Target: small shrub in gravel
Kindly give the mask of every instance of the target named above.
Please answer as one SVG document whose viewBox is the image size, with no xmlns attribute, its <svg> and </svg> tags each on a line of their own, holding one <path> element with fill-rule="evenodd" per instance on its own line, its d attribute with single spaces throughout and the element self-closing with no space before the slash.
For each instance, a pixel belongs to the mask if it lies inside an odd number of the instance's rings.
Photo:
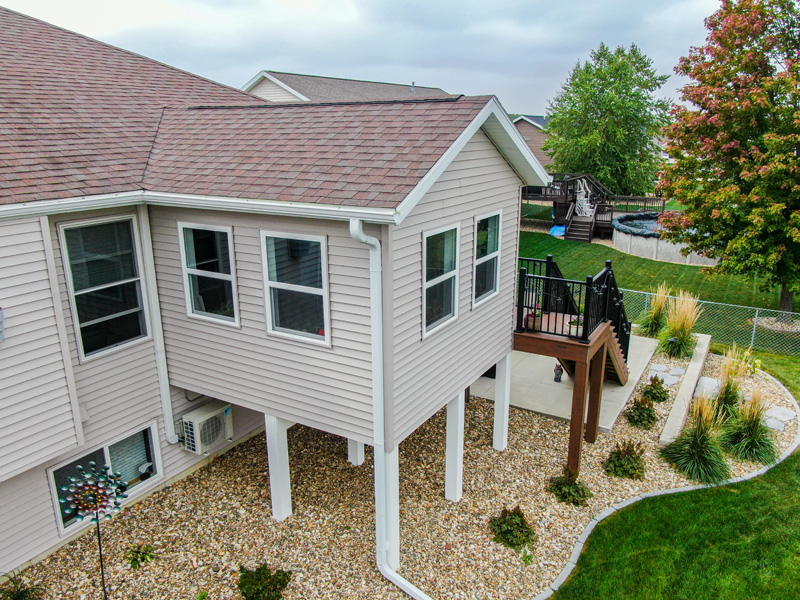
<svg viewBox="0 0 800 600">
<path fill-rule="evenodd" d="M 604 469 L 606 473 L 612 476 L 620 477 L 638 480 L 643 480 L 645 472 L 645 463 L 643 458 L 644 450 L 641 443 L 628 440 L 617 444 L 611 452 L 608 458 L 603 464 Z"/>
<path fill-rule="evenodd" d="M 531 547 L 537 540 L 534 530 L 528 523 L 519 505 L 510 510 L 504 507 L 499 516 L 492 517 L 489 522 L 490 528 L 495 535 L 493 540 L 515 550 L 516 552 L 520 552 L 525 548 Z"/>
<path fill-rule="evenodd" d="M 285 571 L 277 568 L 274 572 L 265 564 L 263 564 L 254 570 L 250 570 L 243 566 L 240 566 L 240 575 L 238 585 L 240 591 L 245 600 L 280 600 L 282 597 L 282 591 L 289 583 L 291 576 L 291 571 Z"/>
<path fill-rule="evenodd" d="M 653 401 L 643 397 L 635 400 L 631 406 L 627 408 L 624 414 L 630 424 L 635 427 L 640 429 L 649 430 L 654 426 L 658 419 L 657 415 L 653 406 Z"/>
<path fill-rule="evenodd" d="M 719 439 L 723 449 L 740 459 L 768 464 L 774 463 L 778 457 L 778 451 L 774 439 L 773 432 L 766 425 L 763 418 L 764 407 L 760 392 L 756 391 L 750 401 L 742 404 L 733 417 L 724 425 Z"/>
<path fill-rule="evenodd" d="M 555 495 L 557 499 L 561 502 L 578 506 L 585 506 L 589 500 L 593 495 L 586 484 L 578 480 L 578 473 L 565 465 L 562 476 L 551 477 L 547 490 Z"/>
<path fill-rule="evenodd" d="M 21 578 L 18 574 L 13 572 L 1 574 L 7 578 L 6 582 L 0 585 L 0 599 L 5 600 L 45 600 L 45 590 L 40 586 L 28 583 L 25 579 Z"/>
<path fill-rule="evenodd" d="M 133 545 L 126 550 L 125 558 L 132 569 L 137 570 L 144 564 L 152 561 L 156 558 L 156 554 L 153 549 L 153 546 L 148 544 L 139 543 Z"/>
<path fill-rule="evenodd" d="M 655 403 L 662 403 L 668 401 L 670 398 L 670 394 L 664 385 L 663 380 L 655 375 L 650 378 L 649 383 L 642 389 L 642 396 L 650 400 Z"/>
</svg>

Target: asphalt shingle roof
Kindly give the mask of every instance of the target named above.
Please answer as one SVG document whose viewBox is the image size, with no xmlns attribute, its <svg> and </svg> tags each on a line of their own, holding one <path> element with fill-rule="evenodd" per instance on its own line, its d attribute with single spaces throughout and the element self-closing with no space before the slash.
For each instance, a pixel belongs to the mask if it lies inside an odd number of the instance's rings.
<svg viewBox="0 0 800 600">
<path fill-rule="evenodd" d="M 389 83 L 337 78 L 272 71 L 266 71 L 271 75 L 294 90 L 298 92 L 313 102 L 321 102 L 408 99 L 420 99 L 456 97 L 439 88 L 417 86 Z"/>
</svg>

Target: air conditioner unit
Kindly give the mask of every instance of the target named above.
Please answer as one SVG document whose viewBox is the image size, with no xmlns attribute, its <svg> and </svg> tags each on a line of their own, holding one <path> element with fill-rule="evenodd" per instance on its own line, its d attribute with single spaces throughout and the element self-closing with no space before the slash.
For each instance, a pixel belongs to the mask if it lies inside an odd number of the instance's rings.
<svg viewBox="0 0 800 600">
<path fill-rule="evenodd" d="M 198 454 L 208 454 L 210 450 L 226 441 L 232 441 L 233 435 L 232 406 L 219 401 L 214 400 L 186 414 L 176 423 L 178 432 L 183 439 L 183 445 L 185 450 Z"/>
</svg>

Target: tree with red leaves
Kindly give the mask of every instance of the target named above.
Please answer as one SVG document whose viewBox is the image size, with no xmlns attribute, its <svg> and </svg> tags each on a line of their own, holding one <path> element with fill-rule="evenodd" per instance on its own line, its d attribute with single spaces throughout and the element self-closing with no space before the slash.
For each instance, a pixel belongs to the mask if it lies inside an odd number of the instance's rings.
<svg viewBox="0 0 800 600">
<path fill-rule="evenodd" d="M 666 149 L 677 161 L 665 167 L 660 186 L 661 192 L 686 204 L 685 212 L 666 214 L 662 219 L 667 239 L 686 243 L 688 248 L 719 260 L 716 270 L 759 278 L 764 288 L 781 287 L 780 310 L 792 311 L 794 292 L 800 291 L 800 12 L 797 0 L 723 0 L 720 9 L 705 21 L 708 34 L 705 46 L 692 48 L 676 68 L 676 72 L 693 80 L 681 89 L 681 98 L 689 105 L 673 107 L 674 123 L 663 130 L 670 141 Z"/>
</svg>

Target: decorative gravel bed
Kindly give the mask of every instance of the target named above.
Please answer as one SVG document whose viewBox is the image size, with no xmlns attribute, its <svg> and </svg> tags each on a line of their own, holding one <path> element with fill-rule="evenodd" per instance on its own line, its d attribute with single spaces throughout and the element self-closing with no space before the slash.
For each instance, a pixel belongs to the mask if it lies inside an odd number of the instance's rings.
<svg viewBox="0 0 800 600">
<path fill-rule="evenodd" d="M 270 518 L 266 453 L 263 433 L 233 449 L 207 467 L 132 506 L 103 527 L 109 597 L 117 599 L 193 600 L 204 590 L 210 600 L 241 598 L 236 587 L 238 565 L 253 567 L 263 562 L 294 572 L 284 595 L 288 600 L 301 598 L 398 599 L 407 597 L 377 573 L 374 556 L 373 475 L 371 451 L 361 467 L 353 467 L 346 461 L 346 440 L 298 425 L 289 431 L 295 515 L 279 524 Z M 590 519 L 612 504 L 644 492 L 692 484 L 658 458 L 657 442 L 672 401 L 656 406 L 660 421 L 650 432 L 635 429 L 621 416 L 611 435 L 600 434 L 597 444 L 584 444 L 581 478 L 595 494 L 585 508 L 560 504 L 545 490 L 549 477 L 560 473 L 566 457 L 569 424 L 512 407 L 507 451 L 492 450 L 492 403 L 473 396 L 467 405 L 465 432 L 464 499 L 456 504 L 444 499 L 445 413 L 440 411 L 400 446 L 402 574 L 434 598 L 516 599 L 533 597 L 548 586 L 565 566 L 576 540 Z M 100 599 L 96 539 L 92 530 L 25 572 L 24 577 L 45 584 L 54 598 Z M 519 503 L 539 537 L 530 567 L 514 551 L 491 541 L 488 518 Z M 647 472 L 643 482 L 607 477 L 601 465 L 617 441 L 631 438 L 645 443 Z M 136 572 L 124 563 L 125 550 L 135 542 L 151 543 L 159 556 Z M 793 408 L 779 386 L 759 372 L 744 387 L 759 385 L 769 403 Z M 796 419 L 778 437 L 781 450 L 788 446 L 796 430 Z M 755 470 L 758 466 L 741 462 L 732 467 L 736 475 Z M 652 361 L 673 366 L 685 366 L 658 354 Z M 716 358 L 706 373 L 714 376 Z M 669 388 L 674 397 L 678 384 Z"/>
</svg>

